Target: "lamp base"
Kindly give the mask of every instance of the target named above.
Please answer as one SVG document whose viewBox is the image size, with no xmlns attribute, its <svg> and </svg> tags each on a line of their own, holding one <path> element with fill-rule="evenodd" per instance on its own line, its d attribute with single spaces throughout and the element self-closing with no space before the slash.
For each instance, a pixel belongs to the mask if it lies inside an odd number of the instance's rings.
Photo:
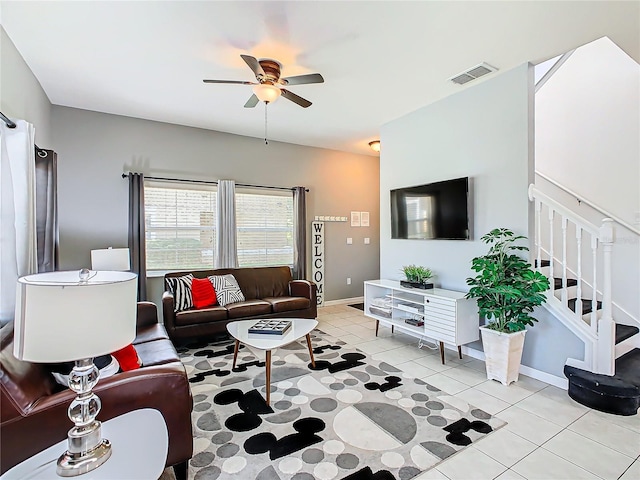
<svg viewBox="0 0 640 480">
<path fill-rule="evenodd" d="M 110 458 L 112 451 L 109 440 L 101 438 L 101 425 L 99 421 L 95 421 L 88 425 L 81 427 L 76 426 L 68 432 L 68 450 L 58 459 L 56 473 L 62 477 L 72 477 L 84 474 L 95 469 L 104 463 Z"/>
</svg>

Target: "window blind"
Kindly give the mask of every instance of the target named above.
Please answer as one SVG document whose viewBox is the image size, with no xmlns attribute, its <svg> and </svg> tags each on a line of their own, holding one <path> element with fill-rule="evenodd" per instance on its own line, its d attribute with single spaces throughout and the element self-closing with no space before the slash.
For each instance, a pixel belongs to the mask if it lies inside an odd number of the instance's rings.
<svg viewBox="0 0 640 480">
<path fill-rule="evenodd" d="M 240 267 L 287 265 L 293 266 L 293 196 L 292 192 L 258 190 L 243 188 L 236 188 L 236 214 L 238 259 Z"/>
<path fill-rule="evenodd" d="M 145 204 L 146 254 L 147 270 L 177 270 L 212 269 L 214 263 L 216 230 L 216 185 L 190 185 L 159 182 L 145 182 Z"/>
</svg>

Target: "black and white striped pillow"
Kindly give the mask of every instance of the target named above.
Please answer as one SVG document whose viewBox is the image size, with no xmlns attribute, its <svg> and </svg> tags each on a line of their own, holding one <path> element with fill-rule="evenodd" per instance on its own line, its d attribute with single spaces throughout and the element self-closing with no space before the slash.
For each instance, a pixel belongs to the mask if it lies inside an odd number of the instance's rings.
<svg viewBox="0 0 640 480">
<path fill-rule="evenodd" d="M 191 287 L 194 276 L 191 274 L 190 274 L 179 277 L 166 277 L 165 279 L 167 288 L 174 295 L 174 309 L 175 313 L 192 308 L 193 308 L 193 303 Z"/>
<path fill-rule="evenodd" d="M 235 278 L 231 273 L 226 275 L 216 276 L 216 275 L 208 277 L 215 289 L 217 300 L 220 306 L 224 306 L 231 303 L 245 301 L 245 298 Z"/>
</svg>

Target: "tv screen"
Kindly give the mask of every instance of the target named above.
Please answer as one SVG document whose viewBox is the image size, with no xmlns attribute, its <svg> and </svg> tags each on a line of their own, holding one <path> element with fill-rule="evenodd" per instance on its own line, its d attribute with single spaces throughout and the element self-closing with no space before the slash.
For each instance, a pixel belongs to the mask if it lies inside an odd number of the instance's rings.
<svg viewBox="0 0 640 480">
<path fill-rule="evenodd" d="M 391 230 L 393 239 L 447 239 L 466 240 L 470 238 L 469 210 L 469 177 L 455 179 L 416 186 L 391 190 Z"/>
</svg>

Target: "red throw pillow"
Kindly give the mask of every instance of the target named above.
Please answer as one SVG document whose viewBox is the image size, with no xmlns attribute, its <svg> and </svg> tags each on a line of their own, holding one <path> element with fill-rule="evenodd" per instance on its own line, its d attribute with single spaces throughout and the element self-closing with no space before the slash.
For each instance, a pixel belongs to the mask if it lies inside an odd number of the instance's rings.
<svg viewBox="0 0 640 480">
<path fill-rule="evenodd" d="M 131 344 L 113 353 L 112 354 L 118 362 L 122 371 L 126 371 L 133 370 L 140 368 L 141 362 L 133 345 Z"/>
<path fill-rule="evenodd" d="M 208 278 L 200 279 L 194 278 L 191 285 L 193 304 L 196 309 L 199 309 L 216 305 L 217 299 L 215 290 Z"/>
</svg>

